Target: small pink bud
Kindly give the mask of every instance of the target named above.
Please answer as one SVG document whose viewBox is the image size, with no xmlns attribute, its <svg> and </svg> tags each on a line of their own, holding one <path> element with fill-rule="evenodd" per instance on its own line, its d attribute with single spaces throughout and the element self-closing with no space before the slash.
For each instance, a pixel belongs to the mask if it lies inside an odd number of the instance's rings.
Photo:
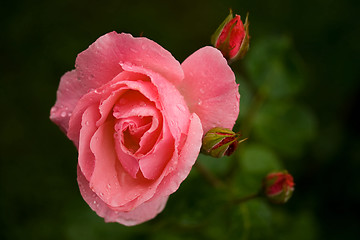
<svg viewBox="0 0 360 240">
<path fill-rule="evenodd" d="M 263 181 L 263 185 L 266 197 L 273 203 L 282 204 L 287 202 L 290 198 L 291 197 L 294 190 L 294 183 L 292 175 L 290 175 L 286 170 L 281 172 L 271 173 L 266 176 Z"/>
<path fill-rule="evenodd" d="M 235 133 L 229 129 L 223 128 L 217 128 L 219 127 L 211 129 L 207 132 L 203 138 L 202 145 L 202 153 L 218 158 L 225 156 L 225 155 L 230 156 L 236 149 L 239 143 L 240 143 L 246 140 L 247 139 L 243 139 L 239 141 L 239 139 L 241 135 L 237 133 Z"/>
<path fill-rule="evenodd" d="M 230 13 L 224 21 L 219 27 L 213 35 L 211 39 L 212 44 L 221 51 L 223 55 L 227 60 L 231 62 L 237 59 L 243 58 L 248 50 L 249 48 L 249 30 L 248 13 L 244 24 L 242 23 L 240 15 L 233 16 L 232 10 L 230 8 Z"/>
</svg>

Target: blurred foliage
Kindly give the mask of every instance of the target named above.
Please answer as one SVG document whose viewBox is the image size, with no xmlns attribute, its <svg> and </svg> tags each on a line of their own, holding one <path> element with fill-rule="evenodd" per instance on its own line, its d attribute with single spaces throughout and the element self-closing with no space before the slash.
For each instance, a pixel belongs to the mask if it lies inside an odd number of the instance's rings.
<svg viewBox="0 0 360 240">
<path fill-rule="evenodd" d="M 360 179 L 356 177 L 360 168 L 360 149 L 358 104 L 360 93 L 358 58 L 360 37 L 357 16 L 360 9 L 358 1 L 345 0 L 341 1 L 310 0 L 298 1 L 217 1 L 213 0 L 186 1 L 74 1 L 16 0 L 1 2 L 0 21 L 2 29 L 0 49 L 2 56 L 0 60 L 1 83 L 0 92 L 1 112 L 0 137 L 0 239 L 149 239 L 153 240 L 200 239 L 239 239 L 244 240 L 281 239 L 356 239 L 360 236 L 358 215 L 354 210 L 360 200 Z M 215 187 L 195 167 L 176 193 L 171 196 L 164 211 L 153 220 L 138 226 L 127 227 L 114 223 L 106 223 L 91 210 L 82 199 L 77 187 L 76 178 L 77 151 L 73 145 L 48 118 L 50 108 L 55 101 L 56 91 L 61 75 L 73 68 L 76 55 L 103 34 L 110 31 L 129 32 L 135 36 L 144 35 L 165 47 L 180 61 L 202 46 L 208 45 L 210 36 L 227 14 L 230 7 L 243 16 L 249 11 L 251 43 L 249 53 L 243 60 L 232 65 L 240 86 L 241 108 L 239 119 L 234 129 L 250 139 L 241 144 L 234 156 L 217 159 L 200 154 L 198 162 L 223 184 Z M 261 198 L 235 204 L 233 200 L 255 193 L 261 188 L 261 179 L 269 172 L 286 168 L 295 176 L 295 193 L 286 205 L 276 206 Z"/>
</svg>

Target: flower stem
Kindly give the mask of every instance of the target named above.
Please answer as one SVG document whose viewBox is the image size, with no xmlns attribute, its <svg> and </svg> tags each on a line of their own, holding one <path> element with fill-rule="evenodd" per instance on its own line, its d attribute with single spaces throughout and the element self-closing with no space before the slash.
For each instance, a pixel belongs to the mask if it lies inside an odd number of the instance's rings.
<svg viewBox="0 0 360 240">
<path fill-rule="evenodd" d="M 232 200 L 232 203 L 235 204 L 240 204 L 247 201 L 254 199 L 261 196 L 260 192 L 258 192 L 253 194 L 240 198 L 239 198 Z"/>
<path fill-rule="evenodd" d="M 197 160 L 194 166 L 198 171 L 212 186 L 216 188 L 220 188 L 225 186 L 225 184 L 213 174 L 202 164 L 198 161 Z"/>
</svg>

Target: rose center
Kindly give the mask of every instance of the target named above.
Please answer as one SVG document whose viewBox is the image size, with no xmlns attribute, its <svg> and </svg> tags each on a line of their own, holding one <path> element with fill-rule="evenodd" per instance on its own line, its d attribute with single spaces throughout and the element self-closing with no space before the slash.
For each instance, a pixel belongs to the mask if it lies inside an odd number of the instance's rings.
<svg viewBox="0 0 360 240">
<path fill-rule="evenodd" d="M 154 102 L 151 101 L 138 91 L 134 90 L 129 90 L 120 96 L 113 108 L 113 115 L 115 118 L 114 130 L 115 130 L 114 138 L 117 152 L 119 159 L 123 158 L 125 154 L 138 160 L 149 153 L 154 146 L 160 136 L 162 121 L 161 115 L 156 107 Z"/>
<path fill-rule="evenodd" d="M 127 149 L 130 153 L 134 154 L 139 150 L 140 146 L 140 140 L 141 138 L 144 134 L 151 126 L 152 121 L 152 117 L 149 116 L 145 117 L 137 117 L 136 121 L 126 122 L 123 124 L 121 132 L 122 138 L 122 142 L 123 146 L 127 148 Z"/>
</svg>

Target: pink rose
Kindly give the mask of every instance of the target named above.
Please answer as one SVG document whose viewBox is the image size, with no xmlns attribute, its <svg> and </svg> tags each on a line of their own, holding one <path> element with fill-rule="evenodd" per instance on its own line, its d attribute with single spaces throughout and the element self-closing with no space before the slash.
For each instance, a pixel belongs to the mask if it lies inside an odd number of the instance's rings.
<svg viewBox="0 0 360 240">
<path fill-rule="evenodd" d="M 153 218 L 162 211 L 170 194 L 176 191 L 181 183 L 188 175 L 199 154 L 203 133 L 216 126 L 232 128 L 239 113 L 239 94 L 234 75 L 220 51 L 212 47 L 205 47 L 197 51 L 180 64 L 171 54 L 156 43 L 146 38 L 134 38 L 130 35 L 111 32 L 101 37 L 87 49 L 77 56 L 75 70 L 66 73 L 61 79 L 57 95 L 57 100 L 51 111 L 50 117 L 67 135 L 74 143 L 78 150 L 78 184 L 83 198 L 96 213 L 108 222 L 118 222 L 125 225 L 135 225 Z"/>
</svg>

